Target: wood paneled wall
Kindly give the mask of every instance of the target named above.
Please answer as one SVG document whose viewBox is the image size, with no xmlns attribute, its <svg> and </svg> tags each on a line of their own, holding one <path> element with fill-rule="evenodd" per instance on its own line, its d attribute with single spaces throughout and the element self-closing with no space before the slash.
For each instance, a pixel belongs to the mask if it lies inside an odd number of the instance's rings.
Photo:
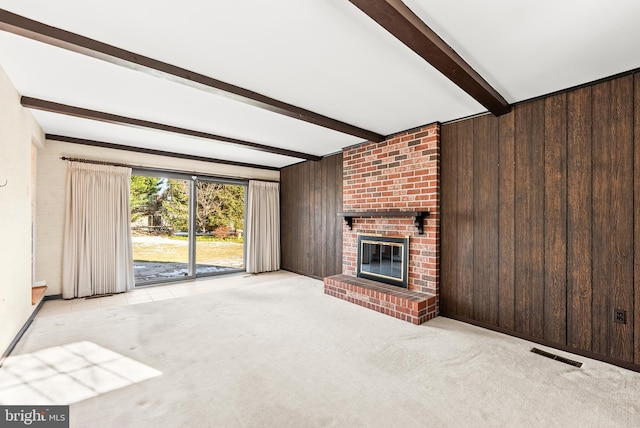
<svg viewBox="0 0 640 428">
<path fill-rule="evenodd" d="M 287 270 L 316 278 L 320 278 L 342 273 L 342 239 L 343 219 L 336 214 L 342 210 L 343 162 L 341 153 L 321 159 L 317 162 L 308 161 L 281 169 L 281 228 L 282 268 Z"/>
<path fill-rule="evenodd" d="M 640 268 L 640 228 L 640 74 L 635 74 L 516 105 L 511 113 L 498 118 L 488 115 L 443 125 L 441 129 L 441 313 L 560 348 L 591 356 L 635 369 L 640 369 Z M 613 323 L 613 312 L 617 307 L 627 312 L 627 324 Z"/>
</svg>

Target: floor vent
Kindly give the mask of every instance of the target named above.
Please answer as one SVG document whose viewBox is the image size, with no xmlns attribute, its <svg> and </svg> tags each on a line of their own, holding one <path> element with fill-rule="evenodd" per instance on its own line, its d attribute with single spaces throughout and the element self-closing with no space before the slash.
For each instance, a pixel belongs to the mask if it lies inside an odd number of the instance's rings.
<svg viewBox="0 0 640 428">
<path fill-rule="evenodd" d="M 582 363 L 569 359 L 560 356 L 541 350 L 537 348 L 533 348 L 532 347 L 531 352 L 550 358 L 554 360 L 558 361 L 580 368 L 582 365 Z"/>
</svg>

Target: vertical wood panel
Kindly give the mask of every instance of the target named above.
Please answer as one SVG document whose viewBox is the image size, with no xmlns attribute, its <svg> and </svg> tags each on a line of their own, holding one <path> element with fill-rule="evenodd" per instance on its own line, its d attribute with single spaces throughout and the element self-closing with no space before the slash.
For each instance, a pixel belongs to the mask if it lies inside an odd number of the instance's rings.
<svg viewBox="0 0 640 428">
<path fill-rule="evenodd" d="M 334 165 L 330 161 L 330 157 L 324 160 L 326 161 L 319 164 L 320 174 L 319 181 L 320 185 L 319 192 L 319 197 L 322 208 L 321 212 L 317 214 L 319 215 L 320 240 L 328 240 L 333 238 L 333 232 L 330 228 L 328 216 L 328 213 L 333 211 L 334 207 L 330 205 L 330 201 L 328 189 L 329 185 L 328 171 L 329 167 Z M 330 262 L 327 246 L 322 244 L 317 258 L 316 264 L 317 276 L 324 277 L 325 266 Z"/>
<path fill-rule="evenodd" d="M 630 324 L 614 324 L 612 320 L 612 310 L 619 307 L 631 314 L 630 303 L 632 299 L 633 265 L 633 171 L 632 133 L 631 129 L 632 105 L 629 101 L 632 93 L 631 76 L 593 86 L 593 213 L 593 306 L 592 310 L 593 324 L 593 352 L 626 360 L 632 358 L 632 350 L 628 340 L 633 336 Z"/>
<path fill-rule="evenodd" d="M 474 177 L 473 186 L 474 204 L 473 227 L 473 260 L 474 276 L 473 283 L 474 291 L 473 296 L 474 318 L 482 322 L 496 324 L 498 317 L 498 220 L 498 179 L 497 120 L 493 116 L 485 115 L 473 120 L 474 128 L 473 157 L 473 171 Z"/>
<path fill-rule="evenodd" d="M 280 188 L 280 208 L 281 214 L 280 219 L 281 225 L 280 229 L 281 249 L 281 266 L 286 269 L 284 264 L 284 260 L 289 260 L 290 256 L 289 253 L 290 247 L 286 244 L 289 240 L 289 234 L 291 230 L 291 226 L 289 218 L 289 214 L 291 211 L 291 198 L 288 196 L 292 193 L 289 187 L 290 180 L 288 179 L 291 169 L 281 170 L 280 177 L 281 177 Z"/>
<path fill-rule="evenodd" d="M 343 220 L 335 214 L 343 211 L 343 159 L 342 154 L 337 154 L 328 158 L 327 179 L 327 197 L 330 202 L 327 217 L 327 225 L 329 240 L 325 245 L 327 252 L 331 256 L 327 258 L 328 263 L 323 276 L 328 276 L 340 273 L 342 272 L 342 242 Z"/>
<path fill-rule="evenodd" d="M 640 191 L 634 191 L 634 292 L 634 364 L 640 364 Z M 634 120 L 634 189 L 640 189 L 640 74 L 636 73 L 634 76 L 634 111 L 635 115 Z"/>
<path fill-rule="evenodd" d="M 300 175 L 299 177 L 305 177 L 305 181 L 300 181 L 299 178 L 296 184 L 295 220 L 297 226 L 296 231 L 306 230 L 305 227 L 305 221 L 308 216 L 308 211 L 309 209 L 305 191 L 307 186 L 307 178 L 308 180 L 307 170 L 308 162 L 299 164 L 298 171 Z M 296 245 L 296 250 L 297 268 L 301 272 L 309 272 L 305 264 L 306 262 L 306 248 L 302 248 L 298 245 Z"/>
<path fill-rule="evenodd" d="M 536 337 L 543 337 L 544 287 L 544 262 L 543 258 L 544 234 L 544 101 L 534 101 L 517 106 L 515 111 L 516 155 L 516 191 L 515 232 L 516 252 L 515 281 L 516 279 L 515 300 L 516 317 L 515 324 L 516 331 Z"/>
<path fill-rule="evenodd" d="M 498 325 L 503 328 L 515 330 L 515 315 L 514 311 L 515 299 L 515 180 L 515 147 L 514 112 L 499 117 L 499 161 L 500 165 L 499 176 L 499 287 L 499 314 Z"/>
<path fill-rule="evenodd" d="M 458 170 L 457 215 L 457 234 L 456 238 L 457 260 L 456 270 L 457 274 L 456 289 L 457 314 L 467 318 L 473 318 L 473 304 L 474 300 L 473 279 L 474 262 L 473 257 L 473 244 L 474 240 L 473 231 L 473 216 L 474 212 L 473 205 L 473 121 L 458 122 L 458 140 L 459 148 L 457 152 Z"/>
<path fill-rule="evenodd" d="M 465 120 L 442 126 L 442 223 L 441 295 L 443 312 L 513 331 L 519 334 L 626 362 L 640 363 L 640 191 L 634 188 L 640 179 L 640 79 L 639 75 L 624 77 L 539 100 L 516 105 L 512 113 L 497 118 L 498 134 L 497 233 L 487 233 L 492 227 L 485 210 L 491 197 L 490 153 L 485 150 L 489 123 L 483 117 Z M 614 308 L 627 310 L 627 324 L 614 323 L 612 317 Z M 487 287 L 491 267 L 497 267 L 497 289 Z M 491 319 L 493 303 L 497 303 L 498 319 Z M 497 235 L 496 248 L 491 241 Z M 497 261 L 490 258 L 497 252 Z"/>
<path fill-rule="evenodd" d="M 613 179 L 619 189 L 615 196 L 612 211 L 620 216 L 615 225 L 615 234 L 620 237 L 617 248 L 613 254 L 614 265 L 617 270 L 611 304 L 615 308 L 623 308 L 627 313 L 627 320 L 625 324 L 614 323 L 610 351 L 610 356 L 626 361 L 633 362 L 633 336 L 634 314 L 633 304 L 634 290 L 633 282 L 634 274 L 633 266 L 634 248 L 633 236 L 634 232 L 633 221 L 634 213 L 633 150 L 633 75 L 611 81 L 612 92 L 611 103 L 612 123 L 612 139 L 616 143 L 611 149 L 617 151 L 617 159 L 612 159 L 616 174 Z"/>
<path fill-rule="evenodd" d="M 594 321 L 592 325 L 592 350 L 598 354 L 609 355 L 610 333 L 612 327 L 609 294 L 614 286 L 610 263 L 612 259 L 610 251 L 615 249 L 616 244 L 609 245 L 607 241 L 611 232 L 610 223 L 613 219 L 611 209 L 612 202 L 610 190 L 615 193 L 617 189 L 613 189 L 608 179 L 611 175 L 613 147 L 609 146 L 611 135 L 609 127 L 610 117 L 610 82 L 606 82 L 593 87 L 592 114 L 593 121 L 592 128 L 592 165 L 593 171 L 592 186 L 593 190 L 592 203 L 592 212 L 598 214 L 593 216 L 593 244 L 593 278 L 592 289 L 593 295 L 591 316 Z"/>
<path fill-rule="evenodd" d="M 322 277 L 322 273 L 325 260 L 322 256 L 322 242 L 324 238 L 325 240 L 323 215 L 324 209 L 322 198 L 322 170 L 325 163 L 321 162 L 313 162 L 312 167 L 311 183 L 310 184 L 312 205 L 315 209 L 309 213 L 310 225 L 309 225 L 314 246 L 319 243 L 317 251 L 310 251 L 310 260 L 312 276 L 318 277 Z"/>
<path fill-rule="evenodd" d="M 567 345 L 587 351 L 592 350 L 592 320 L 591 316 L 592 298 L 592 210 L 592 173 L 591 110 L 592 99 L 590 86 L 568 93 L 567 190 Z"/>
<path fill-rule="evenodd" d="M 300 248 L 299 244 L 295 242 L 295 231 L 304 230 L 302 224 L 308 208 L 304 206 L 304 201 L 302 197 L 304 182 L 300 178 L 305 177 L 305 163 L 301 163 L 295 166 L 296 176 L 291 178 L 295 180 L 293 188 L 294 192 L 292 196 L 294 200 L 293 222 L 295 226 L 294 233 L 291 238 L 290 245 L 296 250 L 293 250 L 295 263 L 294 268 L 296 271 L 301 273 L 305 272 L 304 262 L 305 258 L 305 249 Z"/>
<path fill-rule="evenodd" d="M 342 208 L 342 153 L 322 159 L 318 162 L 305 162 L 281 169 L 282 268 L 318 278 L 342 273 L 342 226 L 336 214 Z M 315 245 L 307 245 L 311 241 Z"/>
<path fill-rule="evenodd" d="M 566 142 L 567 138 L 566 117 L 566 94 L 561 94 L 545 99 L 545 158 L 544 163 L 545 179 L 544 190 L 545 194 L 544 221 L 544 268 L 545 272 L 544 293 L 544 338 L 560 344 L 566 344 L 566 202 Z"/>
<path fill-rule="evenodd" d="M 313 162 L 307 161 L 302 164 L 304 180 L 299 197 L 303 205 L 301 211 L 301 216 L 300 231 L 305 231 L 304 233 L 311 237 L 311 242 L 313 242 L 313 234 L 311 228 L 311 217 L 314 210 L 312 196 L 312 184 Z M 303 258 L 302 271 L 313 275 L 312 264 L 312 247 L 308 245 L 304 245 L 300 249 L 303 254 Z"/>
<path fill-rule="evenodd" d="M 441 235 L 440 247 L 441 251 L 440 296 L 440 309 L 442 314 L 456 314 L 457 304 L 456 296 L 458 256 L 456 251 L 457 217 L 456 209 L 457 205 L 457 183 L 458 171 L 457 154 L 458 140 L 458 124 L 454 123 L 441 126 Z"/>
</svg>

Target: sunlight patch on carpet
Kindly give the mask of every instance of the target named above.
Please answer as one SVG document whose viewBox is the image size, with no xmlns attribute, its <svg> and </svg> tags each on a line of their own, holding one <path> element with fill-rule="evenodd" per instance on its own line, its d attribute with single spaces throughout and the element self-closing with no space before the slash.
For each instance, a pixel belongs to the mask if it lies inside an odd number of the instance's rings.
<svg viewBox="0 0 640 428">
<path fill-rule="evenodd" d="M 84 341 L 45 349 L 33 353 L 8 357 L 0 369 L 0 405 L 20 405 L 24 404 L 35 405 L 67 405 L 80 401 L 161 375 L 159 371 L 88 341 Z"/>
</svg>

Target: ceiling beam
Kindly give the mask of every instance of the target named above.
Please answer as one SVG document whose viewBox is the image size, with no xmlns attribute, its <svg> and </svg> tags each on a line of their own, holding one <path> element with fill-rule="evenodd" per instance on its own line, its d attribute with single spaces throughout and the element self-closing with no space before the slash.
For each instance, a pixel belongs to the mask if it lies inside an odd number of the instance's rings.
<svg viewBox="0 0 640 428">
<path fill-rule="evenodd" d="M 213 78 L 182 68 L 110 45 L 67 31 L 0 9 L 0 30 L 5 31 L 104 61 L 192 87 L 262 109 L 370 141 L 380 142 L 384 140 L 384 136 L 322 115 Z"/>
<path fill-rule="evenodd" d="M 76 144 L 113 149 L 162 156 L 198 161 L 215 163 L 252 168 L 268 170 L 280 170 L 280 168 L 274 167 L 270 167 L 247 163 L 224 160 L 194 155 L 138 147 L 98 141 L 59 135 L 46 134 L 44 139 Z"/>
<path fill-rule="evenodd" d="M 462 89 L 496 116 L 504 114 L 511 110 L 510 104 L 443 40 L 400 0 L 348 0 L 386 30 L 419 55 L 450 80 Z"/>
<path fill-rule="evenodd" d="M 29 108 L 108 123 L 156 130 L 227 143 L 245 147 L 250 149 L 296 158 L 315 161 L 321 160 L 320 156 L 284 149 L 204 132 L 143 120 L 87 109 L 24 96 L 20 98 L 22 106 Z"/>
</svg>

